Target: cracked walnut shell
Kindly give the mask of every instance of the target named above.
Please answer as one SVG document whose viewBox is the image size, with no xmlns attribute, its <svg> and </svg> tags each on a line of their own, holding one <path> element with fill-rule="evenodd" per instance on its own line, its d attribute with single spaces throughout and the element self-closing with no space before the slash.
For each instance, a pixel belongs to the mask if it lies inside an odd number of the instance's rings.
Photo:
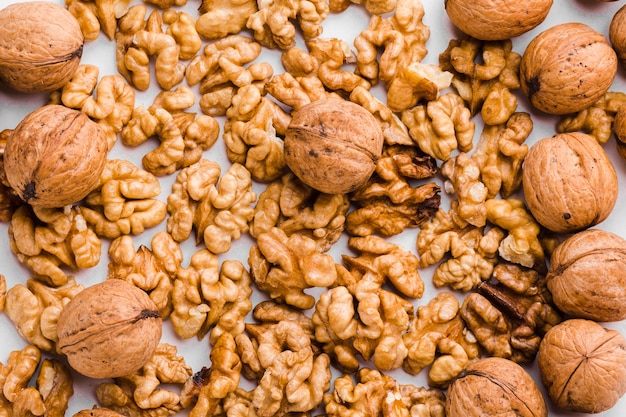
<svg viewBox="0 0 626 417">
<path fill-rule="evenodd" d="M 7 181 L 23 200 L 30 205 L 49 208 L 57 208 L 72 204 L 83 199 L 99 184 L 101 174 L 105 166 L 108 149 L 107 137 L 99 125 L 82 112 L 61 105 L 49 104 L 35 110 L 26 116 L 17 126 L 8 138 L 4 155 L 4 164 Z"/>
<path fill-rule="evenodd" d="M 78 69 L 83 52 L 84 38 L 78 22 L 66 8 L 53 2 L 41 1 L 28 1 L 9 5 L 0 11 L 0 81 L 20 92 L 30 93 L 51 92 L 64 86 L 71 79 Z"/>
<path fill-rule="evenodd" d="M 618 331 L 605 328 L 594 320 L 578 319 L 569 319 L 553 327 L 546 333 L 540 345 L 538 356 L 538 365 L 542 382 L 547 389 L 549 397 L 559 408 L 570 411 L 584 413 L 600 413 L 613 407 L 626 392 L 626 340 Z"/>
<path fill-rule="evenodd" d="M 553 0 L 531 0 L 521 2 L 517 0 L 499 0 L 495 2 L 491 0 L 445 0 L 445 10 L 450 20 L 458 29 L 476 39 L 489 41 L 496 40 L 507 40 L 521 35 L 533 29 L 545 20 L 553 4 Z"/>
<path fill-rule="evenodd" d="M 616 53 L 603 35 L 584 23 L 571 22 L 553 26 L 539 34 L 531 40 L 522 56 L 520 67 L 520 80 L 522 89 L 535 108 L 549 114 L 564 114 L 578 112 L 592 105 L 606 93 L 612 84 L 617 72 L 618 60 Z"/>
<path fill-rule="evenodd" d="M 623 274 L 626 269 L 626 239 L 613 233 L 597 229 L 589 229 L 572 235 L 562 242 L 553 252 L 550 261 L 550 268 L 546 277 L 548 289 L 551 293 L 554 304 L 562 311 L 573 317 L 590 319 L 600 322 L 619 321 L 626 318 L 626 281 Z"/>
<path fill-rule="evenodd" d="M 541 139 L 531 146 L 524 161 L 522 176 L 523 193 L 529 210 L 538 222 L 547 229 L 554 232 L 575 232 L 599 224 L 609 216 L 615 205 L 618 193 L 618 178 L 613 164 L 601 145 L 590 135 L 580 132 L 559 133 L 551 137 Z"/>
<path fill-rule="evenodd" d="M 448 389 L 445 408 L 447 417 L 464 417 L 506 415 L 522 417 L 548 417 L 546 404 L 539 388 L 532 378 L 522 366 L 511 360 L 498 357 L 485 357 L 469 364 Z"/>
<path fill-rule="evenodd" d="M 59 316 L 57 325 L 58 345 L 61 352 L 66 355 L 70 366 L 83 375 L 93 378 L 114 378 L 128 375 L 139 370 L 151 359 L 159 344 L 162 332 L 162 320 L 154 303 L 146 292 L 124 280 L 112 278 L 90 286 L 81 291 L 64 307 Z"/>
<path fill-rule="evenodd" d="M 347 100 L 336 98 L 327 98 L 314 101 L 295 111 L 288 127 L 284 142 L 284 155 L 286 164 L 302 182 L 319 191 L 330 194 L 349 193 L 365 185 L 375 169 L 377 160 L 381 156 L 384 139 L 382 130 L 375 117 L 363 107 Z"/>
</svg>

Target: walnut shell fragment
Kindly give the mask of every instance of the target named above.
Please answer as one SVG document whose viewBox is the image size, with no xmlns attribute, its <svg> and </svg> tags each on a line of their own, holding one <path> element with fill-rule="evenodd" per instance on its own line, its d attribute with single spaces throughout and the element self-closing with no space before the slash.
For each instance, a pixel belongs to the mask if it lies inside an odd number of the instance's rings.
<svg viewBox="0 0 626 417">
<path fill-rule="evenodd" d="M 613 407 L 626 392 L 626 340 L 618 331 L 605 328 L 595 321 L 583 319 L 569 319 L 555 326 L 547 332 L 541 343 L 538 355 L 538 364 L 542 382 L 546 387 L 551 400 L 560 408 L 570 411 L 585 413 L 600 413 Z"/>
<path fill-rule="evenodd" d="M 446 417 L 472 417 L 500 415 L 514 415 L 520 417 L 548 417 L 546 404 L 538 387 L 530 375 L 518 364 L 510 360 L 497 357 L 486 357 L 470 364 L 466 368 L 449 387 L 446 400 Z"/>
<path fill-rule="evenodd" d="M 20 92 L 30 93 L 49 92 L 60 88 L 68 82 L 77 71 L 82 57 L 84 38 L 79 23 L 65 7 L 49 1 L 29 1 L 10 5 L 0 11 L 0 81 Z"/>
<path fill-rule="evenodd" d="M 548 288 L 552 295 L 553 301 L 560 310 L 574 317 L 584 318 L 601 322 L 618 321 L 626 318 L 626 281 L 623 274 L 626 269 L 626 239 L 610 232 L 597 229 L 589 229 L 572 235 L 562 242 L 552 253 L 549 270 L 546 279 Z"/>
<path fill-rule="evenodd" d="M 151 359 L 157 348 L 162 334 L 162 320 L 155 305 L 146 292 L 122 279 L 108 279 L 86 288 L 75 296 L 63 309 L 60 313 L 57 326 L 58 344 L 60 351 L 66 355 L 70 366 L 83 375 L 94 378 L 114 378 L 128 375 L 140 369 Z"/>
<path fill-rule="evenodd" d="M 350 101 L 337 98 L 325 98 L 310 103 L 297 110 L 293 115 L 284 139 L 284 154 L 286 164 L 302 182 L 319 191 L 330 194 L 338 194 L 351 192 L 364 185 L 375 170 L 377 160 L 381 154 L 384 141 L 383 132 L 374 116 L 361 106 Z"/>
<path fill-rule="evenodd" d="M 592 105 L 606 93 L 612 84 L 617 72 L 618 60 L 617 55 L 604 36 L 584 23 L 572 22 L 555 25 L 544 31 L 531 40 L 522 56 L 520 67 L 520 80 L 522 89 L 536 109 L 549 114 L 564 114 L 578 112 Z"/>
<path fill-rule="evenodd" d="M 30 205 L 51 208 L 57 208 L 72 204 L 81 200 L 99 184 L 101 174 L 105 166 L 108 152 L 108 142 L 102 129 L 84 113 L 61 105 L 50 104 L 41 107 L 28 114 L 16 127 L 8 138 L 4 155 L 4 163 L 7 181 L 23 200 Z"/>
<path fill-rule="evenodd" d="M 601 145 L 590 135 L 580 132 L 559 133 L 551 137 L 541 139 L 531 146 L 524 161 L 522 176 L 523 193 L 529 210 L 539 224 L 554 232 L 575 232 L 599 224 L 609 216 L 616 204 L 618 193 L 618 178 L 613 164 Z"/>
</svg>

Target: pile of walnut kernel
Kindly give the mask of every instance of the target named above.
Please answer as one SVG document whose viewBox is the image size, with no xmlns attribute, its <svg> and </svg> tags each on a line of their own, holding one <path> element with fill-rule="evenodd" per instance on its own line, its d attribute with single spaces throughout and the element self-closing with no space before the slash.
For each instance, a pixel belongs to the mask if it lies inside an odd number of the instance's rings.
<svg viewBox="0 0 626 417">
<path fill-rule="evenodd" d="M 180 339 L 201 339 L 210 346 L 206 368 L 192 369 L 176 346 L 163 342 L 150 362 L 137 373 L 96 384 L 97 406 L 128 416 L 208 415 L 223 416 L 391 415 L 444 416 L 445 390 L 470 362 L 482 356 L 500 356 L 524 365 L 534 361 L 542 336 L 564 317 L 554 306 L 545 285 L 548 257 L 561 238 L 541 228 L 517 196 L 533 123 L 529 114 L 518 110 L 520 56 L 510 40 L 486 42 L 464 37 L 452 39 L 444 51 L 427 51 L 430 28 L 423 23 L 424 9 L 420 0 L 375 1 L 225 2 L 202 1 L 195 16 L 183 10 L 186 0 L 110 1 L 66 0 L 66 5 L 79 22 L 87 43 L 104 36 L 115 44 L 117 75 L 101 75 L 96 65 L 83 64 L 70 82 L 50 95 L 49 102 L 83 111 L 106 131 L 110 150 L 123 145 L 133 153 L 158 139 L 137 165 L 126 159 L 109 158 L 97 189 L 76 206 L 45 210 L 24 204 L 0 177 L 0 219 L 7 224 L 12 253 L 31 275 L 25 282 L 7 289 L 7 279 L 0 275 L 0 306 L 28 345 L 0 364 L 0 411 L 13 415 L 65 415 L 72 392 L 72 375 L 57 348 L 55 323 L 64 305 L 85 287 L 73 274 L 106 262 L 109 279 L 125 279 L 147 292 Z M 301 183 L 285 166 L 281 143 L 293 112 L 314 100 L 332 96 L 358 103 L 374 115 L 384 133 L 385 145 L 373 176 L 364 187 L 348 195 L 325 195 Z M 558 120 L 557 131 L 585 130 L 604 145 L 612 135 L 612 119 L 626 100 L 624 92 L 609 92 L 590 108 Z M 329 13 L 340 13 L 349 7 L 364 7 L 371 19 L 350 45 L 344 40 L 324 37 L 322 26 Z M 395 369 L 414 375 L 427 371 L 427 388 L 403 383 L 390 376 Z M 228 257 L 235 242 L 247 236 L 252 242 L 246 264 Z M 426 300 L 420 270 L 432 267 L 437 296 Z M 230 165 L 222 166 L 207 156 L 217 141 L 223 142 Z M 282 69 L 258 60 L 267 49 L 279 52 Z M 415 248 L 402 247 L 392 239 L 407 230 L 415 235 Z M 156 83 L 160 92 L 151 103 L 142 106 L 137 97 Z M 331 250 L 344 238 L 350 251 L 335 259 Z M 439 66 L 420 63 L 427 53 L 438 53 Z M 194 239 L 194 253 L 183 253 L 181 245 Z M 253 304 L 252 291 L 261 291 L 264 301 Z M 480 117 L 485 127 L 479 131 L 473 118 Z M 449 208 L 442 204 L 441 192 L 450 198 Z M 372 91 L 383 86 L 385 100 Z M 10 130 L 0 132 L 2 147 Z M 171 190 L 161 187 L 171 177 Z M 135 244 L 138 236 L 150 244 Z M 300 35 L 305 47 L 296 46 Z"/>
</svg>

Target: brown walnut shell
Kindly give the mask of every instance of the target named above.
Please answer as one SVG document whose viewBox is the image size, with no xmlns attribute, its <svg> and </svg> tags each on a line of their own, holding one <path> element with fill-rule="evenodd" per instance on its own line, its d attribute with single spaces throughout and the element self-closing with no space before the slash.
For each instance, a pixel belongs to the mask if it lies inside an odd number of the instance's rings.
<svg viewBox="0 0 626 417">
<path fill-rule="evenodd" d="M 449 387 L 446 399 L 446 417 L 473 417 L 503 415 L 514 415 L 520 417 L 540 417 L 548 415 L 546 405 L 538 386 L 524 368 L 512 360 L 496 357 L 487 357 L 469 364 L 466 368 L 453 382 Z"/>
<path fill-rule="evenodd" d="M 613 407 L 626 391 L 626 340 L 618 331 L 606 329 L 595 321 L 583 319 L 571 319 L 562 322 L 551 328 L 544 337 L 540 345 L 537 360 L 542 382 L 545 386 L 552 401 L 560 408 L 570 411 L 586 413 L 600 413 Z"/>
<path fill-rule="evenodd" d="M 59 105 L 45 105 L 27 115 L 16 127 L 7 140 L 4 158 L 4 164 L 7 180 L 11 186 L 25 202 L 34 206 L 49 207 L 62 207 L 80 201 L 99 184 L 101 174 L 106 163 L 108 144 L 104 133 L 97 123 L 93 121 L 82 112 Z"/>
<path fill-rule="evenodd" d="M 618 61 L 616 53 L 602 34 L 583 23 L 572 22 L 555 25 L 539 34 L 530 41 L 522 57 L 520 65 L 520 81 L 522 89 L 535 108 L 549 114 L 562 114 L 578 112 L 590 106 L 606 93 L 612 84 L 617 72 Z"/>
<path fill-rule="evenodd" d="M 83 375 L 94 378 L 113 378 L 128 375 L 138 370 L 152 358 L 160 341 L 162 330 L 162 320 L 154 303 L 144 291 L 126 281 L 119 279 L 108 279 L 100 283 L 87 287 L 76 295 L 61 311 L 57 324 L 58 346 L 61 352 L 66 355 L 70 366 Z"/>
<path fill-rule="evenodd" d="M 18 91 L 27 93 L 48 92 L 58 89 L 65 85 L 77 71 L 81 60 L 84 42 L 83 34 L 77 21 L 65 7 L 48 1 L 28 1 L 7 6 L 0 11 L 0 81 Z"/>
<path fill-rule="evenodd" d="M 500 0 L 496 3 L 492 0 L 445 0 L 445 10 L 451 22 L 459 29 L 466 34 L 477 39 L 489 41 L 496 40 L 504 40 L 519 36 L 535 28 L 545 20 L 553 4 L 553 0 L 530 0 L 521 2 L 517 0 Z"/>
<path fill-rule="evenodd" d="M 614 233 L 597 229 L 589 229 L 572 235 L 559 244 L 551 255 L 550 266 L 546 279 L 548 289 L 551 293 L 554 304 L 563 312 L 571 316 L 605 322 L 622 320 L 626 318 L 626 280 L 624 276 L 626 269 L 626 240 Z"/>
<path fill-rule="evenodd" d="M 609 40 L 619 59 L 623 64 L 626 63 L 626 5 L 620 8 L 613 16 L 609 26 Z"/>
<path fill-rule="evenodd" d="M 375 117 L 361 106 L 350 101 L 337 98 L 330 98 L 315 101 L 304 106 L 295 112 L 289 125 L 284 141 L 285 163 L 302 182 L 319 191 L 330 194 L 349 193 L 365 185 L 374 171 L 377 161 L 381 154 L 384 141 L 382 130 Z"/>
<path fill-rule="evenodd" d="M 523 193 L 529 210 L 541 225 L 554 232 L 575 232 L 599 224 L 609 216 L 615 205 L 618 193 L 618 180 L 614 166 L 605 151 L 592 136 L 581 132 L 559 133 L 551 137 L 541 139 L 531 146 L 524 162 L 522 176 Z"/>
</svg>

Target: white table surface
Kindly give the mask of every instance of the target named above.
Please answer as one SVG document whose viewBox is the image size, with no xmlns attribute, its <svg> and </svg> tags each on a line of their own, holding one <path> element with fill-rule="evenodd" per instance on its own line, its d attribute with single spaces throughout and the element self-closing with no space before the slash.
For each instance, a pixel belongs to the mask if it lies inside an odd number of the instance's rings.
<svg viewBox="0 0 626 417">
<path fill-rule="evenodd" d="M 608 29 L 612 16 L 625 3 L 621 1 L 605 2 L 593 0 L 556 0 L 546 20 L 539 26 L 530 32 L 513 40 L 513 50 L 522 54 L 527 43 L 537 34 L 555 24 L 574 21 L 585 22 L 608 37 Z M 443 51 L 452 37 L 460 37 L 446 16 L 443 0 L 423 0 L 425 11 L 424 23 L 430 27 L 431 35 L 427 44 L 428 54 L 422 62 L 437 64 L 439 53 Z M 14 128 L 26 114 L 45 103 L 47 95 L 21 95 L 9 92 L 6 88 L 0 88 L 0 130 Z M 325 22 L 322 37 L 339 37 L 352 44 L 355 35 L 367 26 L 369 17 L 361 6 L 351 5 L 347 11 L 336 15 L 330 14 Z M 618 200 L 610 217 L 597 227 L 626 237 L 626 161 L 620 159 L 615 149 L 615 141 L 613 137 L 605 146 L 618 174 L 620 181 Z M 179 339 L 166 321 L 162 341 L 176 345 L 194 372 L 209 364 L 207 338 L 200 341 L 194 338 L 186 340 Z M 100 69 L 100 75 L 116 74 L 114 44 L 102 33 L 97 40 L 85 43 L 82 63 L 96 64 Z M 7 223 L 0 223 L 0 272 L 6 276 L 8 288 L 29 278 L 29 271 L 19 264 L 10 249 L 7 234 Z M 6 363 L 10 351 L 23 348 L 27 343 L 18 334 L 13 324 L 5 314 L 0 313 L 0 362 Z M 84 408 L 91 408 L 96 401 L 94 391 L 99 381 L 93 381 L 76 375 L 75 393 L 70 402 L 68 416 Z M 523 97 L 519 103 L 519 110 L 533 113 L 534 128 L 526 143 L 531 144 L 540 138 L 553 135 L 558 117 L 535 114 Z M 108 260 L 105 240 L 101 260 L 98 266 L 75 274 L 79 283 L 86 285 L 105 279 Z M 248 248 L 253 240 L 245 237 L 234 243 L 230 252 L 220 259 L 239 259 L 247 266 Z M 118 143 L 111 152 L 110 157 L 129 159 L 140 166 L 140 159 L 146 150 L 142 148 L 125 148 Z M 433 268 L 420 271 L 426 285 L 426 291 L 421 300 L 415 300 L 416 305 L 427 303 L 437 292 L 430 280 Z M 407 229 L 404 233 L 393 238 L 393 242 L 400 243 L 414 252 L 417 229 Z M 421 385 L 426 385 L 425 372 L 413 378 L 399 369 L 389 373 L 401 381 Z M 223 145 L 219 139 L 217 144 L 204 155 L 228 167 Z M 155 94 L 159 91 L 155 81 L 147 92 L 137 93 L 135 105 L 150 105 Z M 149 243 L 153 234 L 166 228 L 164 222 L 159 226 L 148 230 L 141 235 L 132 237 L 136 244 Z M 623 398 L 614 408 L 599 415 L 610 417 L 626 417 L 626 399 Z M 621 67 L 610 91 L 626 91 L 626 71 Z M 256 61 L 267 60 L 273 64 L 276 71 L 280 70 L 277 51 L 267 51 Z M 569 413 L 558 410 L 547 400 L 550 416 L 582 416 L 582 414 Z M 163 190 L 162 199 L 166 198 L 173 180 L 172 176 L 160 178 Z M 331 251 L 338 261 L 340 255 L 345 249 L 345 239 L 341 239 Z M 626 335 L 626 322 L 604 323 L 605 327 L 618 330 Z M 184 9 L 195 15 L 200 2 L 189 0 Z M 186 241 L 183 245 L 186 257 L 184 263 L 196 247 Z M 539 376 L 535 365 L 526 366 L 532 376 L 539 382 Z M 9 0 L 0 0 L 0 8 L 14 2 Z M 446 204 L 448 198 L 442 188 L 442 204 Z M 477 117 L 476 140 L 480 132 L 480 122 Z M 298 38 L 299 46 L 304 44 Z M 253 301 L 258 299 L 256 292 Z"/>
</svg>

